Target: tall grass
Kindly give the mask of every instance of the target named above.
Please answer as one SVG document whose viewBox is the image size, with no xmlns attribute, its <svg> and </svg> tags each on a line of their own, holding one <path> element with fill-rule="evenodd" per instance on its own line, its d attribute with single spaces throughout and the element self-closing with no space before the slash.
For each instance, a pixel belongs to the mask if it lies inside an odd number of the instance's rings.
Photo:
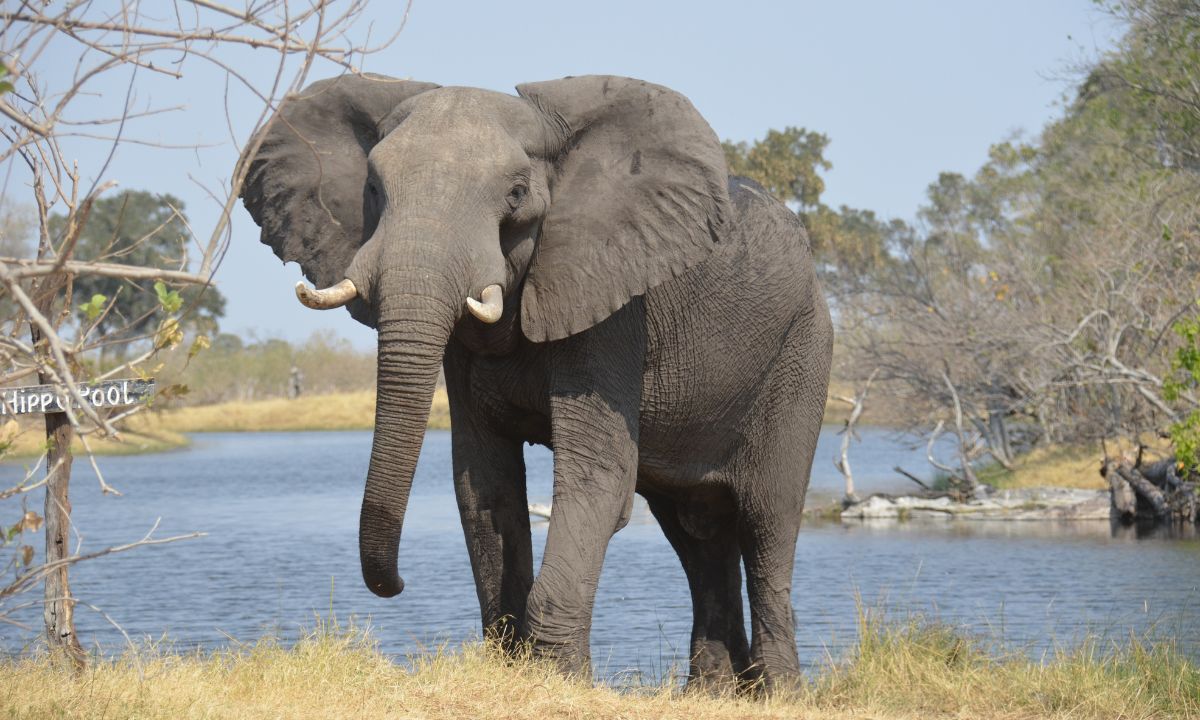
<svg viewBox="0 0 1200 720">
<path fill-rule="evenodd" d="M 1200 710 L 1200 668 L 1169 639 L 1153 639 L 1131 636 L 1125 644 L 1117 645 L 1092 637 L 1073 647 L 1064 647 L 1035 661 L 1022 652 L 1007 651 L 946 625 L 914 619 L 901 623 L 889 623 L 881 613 L 861 613 L 858 645 L 849 660 L 826 669 L 811 685 L 809 699 L 831 709 L 861 706 L 880 713 L 924 717 L 989 717 L 1152 718 L 1196 717 Z"/>
<path fill-rule="evenodd" d="M 1038 662 L 1021 655 L 997 653 L 949 627 L 914 620 L 897 624 L 863 613 L 858 645 L 844 661 L 827 663 L 792 693 L 761 699 L 684 693 L 671 684 L 615 689 L 569 680 L 530 658 L 508 659 L 486 644 L 469 643 L 453 653 L 444 648 L 397 663 L 380 653 L 369 634 L 359 627 L 322 624 L 290 648 L 271 638 L 209 654 L 180 655 L 154 647 L 114 660 L 97 660 L 80 676 L 42 656 L 0 662 L 0 717 L 277 718 L 443 717 L 452 718 L 780 718 L 1183 718 L 1200 716 L 1200 670 L 1170 643 L 1150 643 L 1134 639 L 1122 647 L 1105 647 L 1097 640 Z"/>
</svg>

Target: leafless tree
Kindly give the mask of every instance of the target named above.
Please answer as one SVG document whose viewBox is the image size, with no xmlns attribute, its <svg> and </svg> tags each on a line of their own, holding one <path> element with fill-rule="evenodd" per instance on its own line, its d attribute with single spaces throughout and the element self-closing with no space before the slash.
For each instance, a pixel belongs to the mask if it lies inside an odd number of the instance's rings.
<svg viewBox="0 0 1200 720">
<path fill-rule="evenodd" d="M 1183 316 L 1196 312 L 1200 289 L 1200 184 L 1195 174 L 1168 169 L 1150 172 L 1131 162 L 1110 169 L 1106 183 L 1090 185 L 1073 177 L 1024 176 L 1025 190 L 1005 198 L 1025 214 L 990 232 L 978 227 L 919 226 L 892 239 L 893 264 L 840 300 L 841 338 L 863 374 L 878 367 L 885 392 L 900 397 L 910 427 L 924 432 L 949 430 L 957 441 L 959 460 L 953 468 L 934 458 L 931 462 L 969 489 L 975 485 L 972 466 L 984 456 L 1010 469 L 1018 449 L 1036 442 L 1098 443 L 1105 438 L 1135 438 L 1160 429 L 1200 405 L 1200 398 L 1186 391 L 1170 403 L 1162 392 L 1177 336 L 1170 329 Z"/>
<path fill-rule="evenodd" d="M 258 121 L 236 133 L 231 118 L 227 124 L 232 147 L 239 150 L 273 114 L 279 100 L 306 85 L 310 69 L 322 62 L 334 71 L 358 72 L 363 57 L 390 44 L 402 29 L 407 9 L 390 36 L 371 40 L 371 27 L 359 27 L 367 0 L 260 0 L 233 7 L 213 0 L 174 0 L 165 3 L 17 0 L 0 11 L 0 129 L 5 211 L 16 204 L 32 208 L 32 241 L 23 249 L 20 243 L 0 242 L 0 307 L 7 309 L 0 331 L 0 387 L 38 381 L 73 399 L 65 412 L 45 414 L 46 452 L 30 474 L 13 487 L 0 490 L 0 500 L 22 503 L 17 524 L 2 528 L 17 538 L 45 527 L 45 554 L 36 564 L 32 546 L 22 541 L 8 544 L 13 580 L 0 588 L 0 621 L 11 621 L 17 595 L 42 581 L 46 639 L 52 650 L 65 652 L 78 666 L 84 659 L 74 628 L 68 568 L 76 562 L 123 550 L 180 539 L 147 537 L 128 545 L 85 554 L 72 542 L 69 493 L 73 439 L 79 439 L 104 492 L 113 492 L 91 455 L 89 437 L 119 437 L 118 419 L 140 409 L 136 407 L 114 414 L 93 408 L 79 395 L 78 384 L 126 374 L 144 375 L 157 354 L 182 342 L 179 303 L 163 303 L 156 331 L 119 339 L 135 348 L 113 367 L 101 367 L 93 360 L 99 348 L 112 344 L 117 333 L 98 332 L 99 320 L 112 310 L 114 297 L 77 312 L 74 279 L 89 275 L 162 282 L 164 288 L 211 285 L 230 237 L 229 218 L 248 168 L 239 165 L 225 187 L 204 189 L 221 210 L 212 228 L 195 228 L 179 243 L 179 256 L 152 267 L 78 258 L 76 249 L 94 203 L 118 183 L 110 174 L 111 163 L 127 145 L 156 144 L 137 135 L 150 119 L 182 108 L 145 105 L 139 90 L 163 79 L 179 79 L 216 71 L 217 82 L 204 90 L 209 97 L 225 103 L 227 120 L 232 97 L 253 99 Z M 45 487 L 43 516 L 25 508 L 23 499 L 29 491 Z M 80 168 L 73 151 L 86 145 L 102 160 L 96 167 Z M 123 96 L 112 102 L 112 87 L 124 88 Z M 109 93 L 104 103 L 95 101 L 100 87 Z"/>
</svg>

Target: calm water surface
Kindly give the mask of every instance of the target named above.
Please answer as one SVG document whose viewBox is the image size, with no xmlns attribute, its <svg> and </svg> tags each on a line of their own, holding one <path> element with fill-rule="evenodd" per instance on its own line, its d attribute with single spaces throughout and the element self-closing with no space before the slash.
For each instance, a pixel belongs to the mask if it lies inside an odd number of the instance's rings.
<svg viewBox="0 0 1200 720">
<path fill-rule="evenodd" d="M 370 432 L 199 434 L 188 451 L 98 460 L 107 480 L 124 492 L 123 498 L 102 497 L 86 463 L 77 463 L 72 495 L 84 552 L 138 539 L 161 517 L 160 536 L 204 530 L 209 536 L 84 563 L 73 572 L 75 594 L 106 612 L 135 638 L 167 638 L 180 647 L 213 647 L 274 632 L 287 638 L 332 611 L 340 618 L 368 616 L 385 651 L 400 654 L 476 636 L 480 617 L 451 482 L 449 432 L 432 431 L 426 438 L 405 525 L 399 563 L 407 588 L 400 597 L 384 600 L 369 593 L 360 580 L 357 549 L 358 510 L 370 449 Z M 1106 523 L 957 523 L 942 521 L 876 524 L 807 523 L 800 534 L 794 588 L 801 659 L 811 665 L 841 652 L 855 638 L 856 596 L 869 606 L 886 606 L 890 614 L 923 613 L 1037 652 L 1093 632 L 1119 637 L 1152 629 L 1178 638 L 1192 654 L 1200 654 L 1200 540 L 1115 534 Z M 686 661 L 691 606 L 684 574 L 668 543 L 640 501 L 633 519 L 610 543 L 596 604 L 592 643 L 596 668 L 610 678 L 641 670 L 654 676 Z M 867 428 L 851 457 L 860 491 L 905 489 L 890 468 L 924 471 L 923 449 L 911 449 L 887 432 Z M 827 428 L 815 463 L 810 505 L 838 497 L 841 480 L 830 464 L 839 439 Z M 550 502 L 552 455 L 543 448 L 526 448 L 530 501 Z M 84 642 L 116 653 L 123 637 L 97 613 L 81 607 L 77 619 Z M 32 633 L 0 624 L 0 646 L 12 652 L 26 644 Z M 547 524 L 533 523 L 535 553 L 540 555 Z M 0 467 L 0 483 L 17 478 L 21 468 Z M 40 609 L 21 616 L 36 627 Z"/>
</svg>

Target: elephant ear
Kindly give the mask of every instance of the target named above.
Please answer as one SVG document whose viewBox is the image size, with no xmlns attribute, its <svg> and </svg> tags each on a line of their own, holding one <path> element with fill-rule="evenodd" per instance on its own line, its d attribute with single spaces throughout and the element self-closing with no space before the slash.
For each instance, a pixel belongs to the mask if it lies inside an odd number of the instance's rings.
<svg viewBox="0 0 1200 720">
<path fill-rule="evenodd" d="M 247 153 L 262 139 L 250 162 L 240 197 L 261 230 L 260 240 L 285 262 L 298 262 L 304 274 L 316 287 L 327 287 L 343 280 L 346 268 L 374 228 L 377 218 L 372 217 L 366 197 L 367 155 L 380 138 L 379 123 L 399 104 L 411 96 L 439 87 L 433 84 L 395 79 L 379 75 L 346 75 L 313 83 L 302 92 L 284 99 L 275 117 L 249 145 Z M 348 305 L 352 315 L 363 324 L 373 325 L 369 309 L 360 299 Z"/>
<path fill-rule="evenodd" d="M 550 145 L 556 170 L 551 189 L 552 198 L 520 300 L 523 333 L 534 343 L 561 339 L 597 324 L 632 299 L 704 260 L 719 239 L 730 210 L 724 154 L 714 132 L 685 97 L 666 88 L 638 80 L 607 76 L 584 76 L 517 86 L 517 92 L 544 112 L 551 135 Z"/>
</svg>

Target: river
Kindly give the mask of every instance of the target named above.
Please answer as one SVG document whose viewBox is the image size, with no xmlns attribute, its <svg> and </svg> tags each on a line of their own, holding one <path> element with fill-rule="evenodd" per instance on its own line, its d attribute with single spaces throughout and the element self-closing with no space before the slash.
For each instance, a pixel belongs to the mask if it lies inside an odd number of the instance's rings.
<svg viewBox="0 0 1200 720">
<path fill-rule="evenodd" d="M 183 650 L 253 640 L 270 631 L 288 639 L 331 612 L 341 619 L 368 618 L 383 650 L 397 656 L 478 635 L 478 608 L 451 483 L 449 432 L 430 431 L 425 441 L 402 539 L 400 565 L 407 587 L 399 598 L 381 599 L 368 592 L 360 580 L 356 539 L 359 504 L 370 448 L 370 432 L 196 434 L 191 448 L 166 454 L 98 458 L 104 477 L 124 495 L 102 497 L 87 462 L 76 462 L 72 498 L 83 553 L 138 539 L 161 517 L 156 537 L 202 530 L 208 536 L 107 557 L 82 564 L 72 572 L 76 595 L 102 610 L 135 639 L 165 640 Z M 800 535 L 793 592 L 801 661 L 810 666 L 842 653 L 855 639 L 858 603 L 901 619 L 915 612 L 1035 653 L 1076 642 L 1087 633 L 1119 638 L 1149 631 L 1176 637 L 1193 656 L 1200 652 L 1200 541 L 1112 530 L 1106 522 L 1044 523 L 936 521 L 878 524 L 807 522 Z M 618 680 L 642 673 L 652 678 L 686 662 L 691 606 L 683 571 L 665 539 L 640 500 L 633 519 L 610 543 L 596 602 L 592 644 L 597 673 Z M 924 472 L 924 448 L 913 448 L 886 430 L 865 428 L 851 455 L 860 492 L 904 489 L 891 467 Z M 827 427 L 817 454 L 809 504 L 827 502 L 840 495 L 841 480 L 830 464 L 840 439 Z M 123 637 L 99 612 L 80 607 L 77 624 L 85 644 L 113 654 L 122 650 Z M 550 501 L 552 455 L 543 448 L 526 448 L 531 502 Z M 0 649 L 20 651 L 36 633 L 0 623 Z M 535 554 L 540 555 L 547 523 L 533 523 Z M 0 486 L 11 484 L 22 468 L 0 466 Z M 36 628 L 41 611 L 32 607 L 17 616 Z M 41 496 L 33 492 L 29 506 L 40 508 Z"/>
</svg>

